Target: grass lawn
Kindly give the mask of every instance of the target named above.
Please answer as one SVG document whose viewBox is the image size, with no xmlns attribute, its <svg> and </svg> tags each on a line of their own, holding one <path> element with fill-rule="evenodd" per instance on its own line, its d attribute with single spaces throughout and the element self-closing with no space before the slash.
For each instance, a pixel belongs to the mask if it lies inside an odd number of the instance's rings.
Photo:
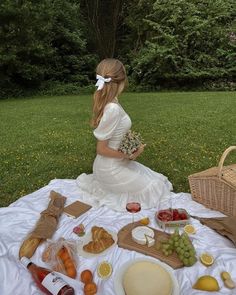
<svg viewBox="0 0 236 295">
<path fill-rule="evenodd" d="M 95 140 L 89 125 L 92 97 L 88 95 L 78 96 L 36 97 L 31 98 L 2 100 L 0 102 L 0 206 L 6 206 L 19 198 L 44 186 L 51 180 L 55 178 L 64 178 L 73 179 L 83 172 L 90 173 L 95 155 Z M 222 152 L 230 145 L 236 145 L 236 92 L 171 92 L 169 93 L 124 93 L 119 100 L 131 117 L 133 124 L 133 129 L 140 132 L 147 145 L 146 149 L 139 161 L 153 169 L 168 176 L 174 187 L 174 192 L 189 191 L 187 175 L 217 165 Z M 236 152 L 232 152 L 226 160 L 226 164 L 236 163 Z"/>
</svg>

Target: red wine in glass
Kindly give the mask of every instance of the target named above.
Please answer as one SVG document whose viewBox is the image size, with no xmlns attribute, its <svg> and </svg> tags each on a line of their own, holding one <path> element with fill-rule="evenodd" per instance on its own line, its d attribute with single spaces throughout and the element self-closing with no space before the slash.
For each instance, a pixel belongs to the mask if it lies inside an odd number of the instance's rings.
<svg viewBox="0 0 236 295">
<path fill-rule="evenodd" d="M 127 202 L 126 209 L 128 212 L 132 213 L 132 224 L 134 221 L 134 213 L 136 213 L 140 211 L 141 209 L 141 204 L 137 202 L 129 202 L 128 204 Z"/>
</svg>

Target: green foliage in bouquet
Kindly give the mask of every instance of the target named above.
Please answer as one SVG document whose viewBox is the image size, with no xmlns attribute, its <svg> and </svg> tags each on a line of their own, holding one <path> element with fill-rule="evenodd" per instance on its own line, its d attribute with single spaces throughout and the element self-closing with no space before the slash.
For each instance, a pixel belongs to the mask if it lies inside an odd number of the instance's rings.
<svg viewBox="0 0 236 295">
<path fill-rule="evenodd" d="M 126 154 L 131 155 L 139 148 L 143 141 L 143 140 L 140 134 L 137 132 L 130 130 L 123 136 L 123 137 L 119 147 L 119 151 L 120 151 Z"/>
</svg>

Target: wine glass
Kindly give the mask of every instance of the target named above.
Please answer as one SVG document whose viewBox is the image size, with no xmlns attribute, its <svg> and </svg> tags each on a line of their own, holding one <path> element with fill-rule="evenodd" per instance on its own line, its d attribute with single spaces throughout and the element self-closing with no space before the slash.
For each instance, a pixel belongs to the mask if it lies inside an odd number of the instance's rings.
<svg viewBox="0 0 236 295">
<path fill-rule="evenodd" d="M 137 202 L 128 202 L 126 206 L 126 210 L 131 213 L 132 213 L 132 223 L 134 223 L 134 213 L 136 213 L 140 211 L 141 209 L 141 204 Z"/>
</svg>

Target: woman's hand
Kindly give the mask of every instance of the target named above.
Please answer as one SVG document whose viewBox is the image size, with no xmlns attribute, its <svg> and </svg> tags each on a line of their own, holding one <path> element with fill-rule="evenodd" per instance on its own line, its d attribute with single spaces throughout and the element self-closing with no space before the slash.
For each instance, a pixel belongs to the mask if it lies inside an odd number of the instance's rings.
<svg viewBox="0 0 236 295">
<path fill-rule="evenodd" d="M 138 150 L 132 154 L 129 158 L 130 160 L 134 160 L 143 152 L 146 145 L 147 144 L 141 144 Z"/>
</svg>

